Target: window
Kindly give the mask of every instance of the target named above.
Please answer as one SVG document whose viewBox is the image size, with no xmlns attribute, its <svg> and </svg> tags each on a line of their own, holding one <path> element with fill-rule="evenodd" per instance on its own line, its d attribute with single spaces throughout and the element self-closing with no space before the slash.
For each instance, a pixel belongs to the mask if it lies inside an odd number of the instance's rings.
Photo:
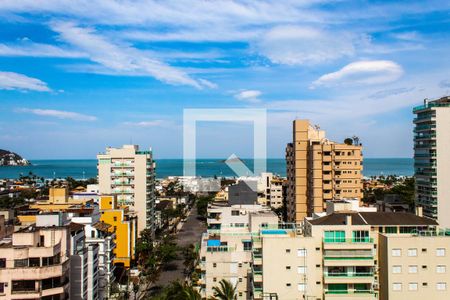
<svg viewBox="0 0 450 300">
<path fill-rule="evenodd" d="M 217 280 L 217 278 L 215 276 L 213 279 L 213 282 L 216 282 Z"/>
<path fill-rule="evenodd" d="M 239 297 L 242 297 L 243 293 L 241 292 L 239 292 Z"/>
<path fill-rule="evenodd" d="M 232 210 L 231 213 L 232 216 L 239 216 L 239 210 Z"/>
<path fill-rule="evenodd" d="M 395 265 L 394 267 L 393 265 L 392 273 L 397 274 L 401 273 L 402 271 L 402 267 L 399 265 Z"/>
<path fill-rule="evenodd" d="M 353 242 L 360 242 L 365 243 L 363 242 L 368 242 L 370 241 L 369 236 L 369 231 L 361 230 L 357 230 L 359 231 L 353 231 Z"/>
<path fill-rule="evenodd" d="M 242 263 L 239 263 L 238 266 L 239 267 L 241 268 L 242 267 Z"/>
<path fill-rule="evenodd" d="M 410 265 L 408 268 L 408 272 L 411 273 L 417 273 L 418 269 L 416 265 Z"/>
<path fill-rule="evenodd" d="M 436 272 L 439 273 L 446 273 L 446 266 L 444 265 L 437 265 L 436 268 Z"/>
<path fill-rule="evenodd" d="M 239 282 L 242 282 L 242 277 L 239 277 Z"/>
<path fill-rule="evenodd" d="M 428 283 L 427 282 L 423 282 L 422 285 L 423 287 L 427 287 L 428 285 Z"/>
<path fill-rule="evenodd" d="M 417 291 L 418 287 L 418 284 L 416 283 L 409 283 L 408 286 L 408 290 L 413 291 Z"/>
<path fill-rule="evenodd" d="M 436 256 L 441 256 L 439 257 L 445 256 L 445 248 L 437 248 L 436 251 Z"/>
<path fill-rule="evenodd" d="M 417 249 L 415 248 L 411 248 L 409 249 L 408 250 L 408 256 L 413 257 L 417 256 Z"/>
<path fill-rule="evenodd" d="M 393 283 L 393 291 L 401 291 L 402 289 L 402 283 Z"/>
<path fill-rule="evenodd" d="M 291 283 L 286 283 L 287 288 L 288 287 L 291 287 Z"/>
<path fill-rule="evenodd" d="M 39 267 L 40 265 L 40 258 L 29 258 L 29 266 L 32 267 Z"/>
<path fill-rule="evenodd" d="M 213 266 L 214 268 L 217 267 L 217 263 L 213 263 Z"/>
<path fill-rule="evenodd" d="M 28 267 L 28 259 L 15 259 L 14 262 L 14 267 Z"/>
<path fill-rule="evenodd" d="M 286 270 L 290 270 L 291 268 L 291 266 L 286 266 Z"/>
<path fill-rule="evenodd" d="M 427 249 L 426 248 L 422 248 L 421 252 L 422 250 L 422 253 L 426 253 L 427 251 Z"/>
<path fill-rule="evenodd" d="M 392 256 L 397 257 L 401 256 L 401 249 L 392 249 Z"/>
<path fill-rule="evenodd" d="M 299 283 L 298 286 L 298 290 L 299 292 L 303 292 L 306 290 L 306 286 L 305 283 Z"/>
<path fill-rule="evenodd" d="M 345 231 L 326 231 L 324 232 L 325 236 L 325 242 L 330 243 L 335 243 L 333 242 L 340 243 L 345 242 Z"/>
<path fill-rule="evenodd" d="M 286 251 L 285 249 L 286 253 L 290 253 L 290 249 L 286 249 Z"/>
<path fill-rule="evenodd" d="M 390 234 L 396 234 L 397 232 L 397 227 L 393 227 L 389 226 L 390 227 L 386 227 L 385 233 Z"/>
<path fill-rule="evenodd" d="M 0 283 L 0 294 L 1 294 L 5 293 L 4 288 L 4 283 Z"/>
<path fill-rule="evenodd" d="M 422 269 L 426 270 L 427 269 L 427 265 L 422 265 Z"/>
<path fill-rule="evenodd" d="M 300 257 L 305 257 L 307 254 L 307 250 L 305 249 L 298 249 L 297 252 L 297 256 Z"/>
<path fill-rule="evenodd" d="M 117 217 L 115 215 L 113 218 L 114 223 L 115 222 L 117 221 Z"/>
<path fill-rule="evenodd" d="M 6 268 L 6 258 L 0 258 L 0 268 Z"/>
<path fill-rule="evenodd" d="M 437 290 L 444 291 L 442 290 L 446 290 L 446 283 L 444 282 L 438 282 L 436 285 Z"/>
<path fill-rule="evenodd" d="M 243 247 L 244 251 L 251 251 L 252 249 L 252 242 L 250 241 L 243 241 L 242 244 L 243 242 Z"/>
<path fill-rule="evenodd" d="M 304 266 L 298 266 L 297 269 L 298 274 L 306 274 L 306 267 Z"/>
<path fill-rule="evenodd" d="M 36 290 L 35 281 L 33 280 L 19 280 L 17 281 L 13 280 L 12 283 L 12 291 L 13 293 L 18 292 L 25 292 L 34 291 Z"/>
</svg>

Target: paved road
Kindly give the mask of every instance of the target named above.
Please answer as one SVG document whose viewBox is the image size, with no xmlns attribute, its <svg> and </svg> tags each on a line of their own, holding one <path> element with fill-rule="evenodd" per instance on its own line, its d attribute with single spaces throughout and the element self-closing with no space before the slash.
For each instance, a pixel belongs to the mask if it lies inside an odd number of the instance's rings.
<svg viewBox="0 0 450 300">
<path fill-rule="evenodd" d="M 186 221 L 181 228 L 177 235 L 177 245 L 181 247 L 187 246 L 195 243 L 200 242 L 202 233 L 206 231 L 206 227 L 204 223 L 196 218 L 198 217 L 195 205 L 191 210 L 189 215 Z M 179 253 L 179 259 L 176 260 L 170 265 L 174 268 L 170 270 L 164 270 L 162 271 L 158 280 L 153 286 L 152 290 L 161 288 L 173 281 L 179 280 L 184 281 L 185 277 L 183 264 L 184 260 L 182 253 Z"/>
</svg>

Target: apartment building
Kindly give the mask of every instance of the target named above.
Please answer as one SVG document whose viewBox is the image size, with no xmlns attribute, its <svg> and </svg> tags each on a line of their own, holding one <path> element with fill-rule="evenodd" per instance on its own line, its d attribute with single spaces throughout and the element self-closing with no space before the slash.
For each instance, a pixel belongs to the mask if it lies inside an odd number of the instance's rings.
<svg viewBox="0 0 450 300">
<path fill-rule="evenodd" d="M 379 239 L 380 279 L 380 300 L 400 300 L 407 299 L 411 300 L 436 299 L 450 299 L 450 236 L 446 235 L 445 232 L 423 230 L 412 234 L 380 234 Z"/>
<path fill-rule="evenodd" d="M 264 172 L 259 175 L 261 176 L 245 177 L 240 177 L 239 176 L 237 186 L 242 182 L 246 183 L 250 187 L 257 193 L 256 200 L 258 204 L 270 206 L 276 208 L 280 208 L 283 204 L 283 180 L 279 177 L 269 172 Z M 231 186 L 228 190 L 229 194 L 234 193 L 235 186 Z"/>
<path fill-rule="evenodd" d="M 416 116 L 414 120 L 414 159 L 416 186 L 416 206 L 423 206 L 423 212 L 425 216 L 436 219 L 442 227 L 450 228 L 450 218 L 448 214 L 450 210 L 450 191 L 448 188 L 450 181 L 450 97 L 448 96 L 433 101 L 425 100 L 423 105 L 415 107 L 413 111 Z"/>
<path fill-rule="evenodd" d="M 68 299 L 71 284 L 69 280 L 70 274 L 70 238 L 77 230 L 78 226 L 67 226 L 62 224 L 60 217 L 53 215 L 38 215 L 36 225 L 27 227 L 18 231 L 14 232 L 10 238 L 5 238 L 0 241 L 0 299 Z"/>
<path fill-rule="evenodd" d="M 135 212 L 129 210 L 128 206 L 124 205 L 119 205 L 116 195 L 107 196 L 103 195 L 99 198 L 100 217 L 100 221 L 110 225 L 107 230 L 111 233 L 114 233 L 115 237 L 114 242 L 116 246 L 113 250 L 114 258 L 113 262 L 115 266 L 120 266 L 126 268 L 130 268 L 131 262 L 135 257 L 135 246 L 137 238 L 137 217 Z"/>
<path fill-rule="evenodd" d="M 391 243 L 391 249 L 399 246 L 413 248 L 407 245 L 426 245 L 433 237 L 421 236 L 419 232 L 426 232 L 430 235 L 437 232 L 437 223 L 430 219 L 406 213 L 357 212 L 348 210 L 348 206 L 337 205 L 329 215 L 313 219 L 306 219 L 303 224 L 282 223 L 276 224 L 262 224 L 260 230 L 252 236 L 252 292 L 254 299 L 379 299 L 382 290 L 392 289 L 394 279 L 388 278 L 386 264 L 400 264 L 393 262 L 388 254 L 392 250 L 387 250 L 383 238 L 397 240 L 401 238 L 409 242 Z M 445 243 L 435 243 L 435 246 L 429 245 L 429 253 L 437 251 L 442 255 L 448 249 Z M 427 280 L 442 289 L 448 281 L 437 278 Z M 448 264 L 450 260 L 448 256 L 435 264 L 434 268 Z"/>
<path fill-rule="evenodd" d="M 278 218 L 268 207 L 259 205 L 222 205 L 216 204 L 208 208 L 208 231 L 202 235 L 200 254 L 200 266 L 202 274 L 200 281 L 202 296 L 208 298 L 213 296 L 213 287 L 217 285 L 223 279 L 229 280 L 236 287 L 238 299 L 251 299 L 251 284 L 249 275 L 251 272 L 252 248 L 252 236 L 253 232 L 259 230 L 261 223 L 278 223 Z"/>
<path fill-rule="evenodd" d="M 120 204 L 128 205 L 132 210 L 136 211 L 138 218 L 138 233 L 144 229 L 150 229 L 154 234 L 155 228 L 155 164 L 151 150 L 147 151 L 140 151 L 138 145 L 125 145 L 121 148 L 107 148 L 105 153 L 97 155 L 98 165 L 99 193 L 108 195 L 112 194 L 116 195 Z"/>
<path fill-rule="evenodd" d="M 113 230 L 112 226 L 102 221 L 98 203 L 93 200 L 80 198 L 74 199 L 70 197 L 67 188 L 49 188 L 49 199 L 46 201 L 39 201 L 33 204 L 27 209 L 22 209 L 18 211 L 18 218 L 24 225 L 36 223 L 40 213 L 54 213 L 55 217 L 67 218 L 67 222 L 71 221 L 74 227 L 77 224 L 81 225 L 78 239 L 73 239 L 71 243 L 78 244 L 71 251 L 71 262 L 76 270 L 72 270 L 73 276 L 72 280 L 78 282 L 72 286 L 73 290 L 73 297 L 78 297 L 78 299 L 103 299 L 109 297 L 111 285 L 115 280 L 114 273 L 115 266 L 114 265 L 116 242 L 116 234 Z"/>
<path fill-rule="evenodd" d="M 312 126 L 308 120 L 293 120 L 293 142 L 289 143 L 286 148 L 287 178 L 288 182 L 286 200 L 288 222 L 301 222 L 306 216 L 310 216 L 314 213 L 321 212 L 326 209 L 326 201 L 345 198 L 362 198 L 362 146 L 356 143 L 349 144 L 332 142 L 326 138 L 325 131 L 321 130 L 316 126 Z"/>
</svg>

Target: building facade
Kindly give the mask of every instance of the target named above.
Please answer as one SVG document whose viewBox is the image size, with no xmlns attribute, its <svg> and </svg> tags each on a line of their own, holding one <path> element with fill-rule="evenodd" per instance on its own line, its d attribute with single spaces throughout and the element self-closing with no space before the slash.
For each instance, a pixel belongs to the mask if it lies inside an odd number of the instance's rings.
<svg viewBox="0 0 450 300">
<path fill-rule="evenodd" d="M 416 185 L 416 206 L 423 206 L 423 212 L 425 216 L 438 220 L 439 224 L 444 227 L 450 228 L 450 218 L 448 214 L 450 210 L 450 191 L 448 187 L 450 183 L 450 98 L 449 96 L 432 101 L 425 100 L 422 106 L 415 107 L 413 111 L 416 116 L 414 120 L 414 161 Z"/>
<path fill-rule="evenodd" d="M 286 201 L 288 222 L 301 222 L 305 216 L 310 216 L 314 213 L 325 211 L 325 201 L 346 198 L 362 198 L 362 146 L 358 144 L 335 143 L 326 139 L 324 131 L 310 124 L 308 120 L 293 120 L 293 142 L 289 143 L 286 148 L 287 178 L 287 190 Z"/>
<path fill-rule="evenodd" d="M 138 233 L 144 229 L 149 229 L 154 235 L 155 227 L 155 164 L 151 151 L 140 151 L 138 145 L 125 145 L 121 148 L 107 148 L 105 153 L 97 155 L 98 165 L 99 193 L 104 194 L 112 194 L 117 195 L 118 203 L 127 205 L 138 214 Z"/>
</svg>

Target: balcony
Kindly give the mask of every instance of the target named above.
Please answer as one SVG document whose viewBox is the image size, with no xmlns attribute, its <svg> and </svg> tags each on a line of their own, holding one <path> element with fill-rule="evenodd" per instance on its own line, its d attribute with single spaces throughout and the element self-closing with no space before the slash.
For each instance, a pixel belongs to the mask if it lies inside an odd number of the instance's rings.
<svg viewBox="0 0 450 300">
<path fill-rule="evenodd" d="M 324 238 L 324 243 L 359 243 L 372 243 L 374 242 L 373 238 L 353 238 L 349 239 L 341 238 Z"/>
<path fill-rule="evenodd" d="M 234 247 L 226 246 L 221 245 L 223 246 L 207 246 L 207 252 L 231 252 L 235 250 L 236 249 Z"/>
</svg>

